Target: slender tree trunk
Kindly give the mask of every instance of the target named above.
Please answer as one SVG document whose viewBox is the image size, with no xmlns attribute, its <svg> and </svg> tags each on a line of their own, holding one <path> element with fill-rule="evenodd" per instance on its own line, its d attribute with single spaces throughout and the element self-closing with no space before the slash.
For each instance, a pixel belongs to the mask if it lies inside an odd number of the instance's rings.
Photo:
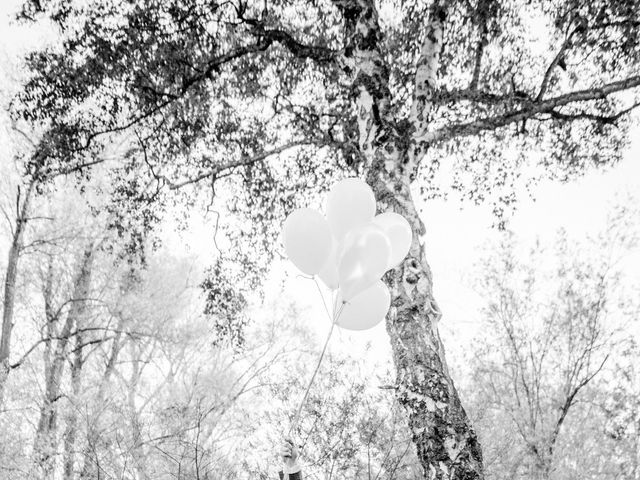
<svg viewBox="0 0 640 480">
<path fill-rule="evenodd" d="M 44 306 L 45 311 L 46 329 L 45 328 L 46 335 L 44 344 L 45 348 L 43 354 L 44 369 L 46 378 L 51 367 L 52 351 L 52 346 L 54 343 L 54 339 L 57 335 L 57 328 L 56 323 L 58 319 L 58 315 L 53 304 L 53 278 L 54 272 L 53 265 L 53 261 L 50 256 L 49 259 L 43 294 Z"/>
<path fill-rule="evenodd" d="M 410 191 L 420 162 L 430 146 L 423 139 L 431 123 L 432 104 L 431 97 L 434 88 L 441 47 L 445 10 L 437 1 L 433 3 L 429 24 L 425 25 L 424 42 L 416 67 L 415 91 L 408 119 L 399 121 L 393 108 L 389 84 L 389 69 L 381 49 L 382 33 L 375 4 L 372 0 L 333 0 L 345 17 L 345 69 L 353 78 L 352 93 L 357 115 L 359 149 L 366 165 L 368 182 L 374 190 L 380 211 L 395 211 L 409 220 L 413 231 L 413 241 L 409 255 L 386 279 L 392 293 L 392 302 L 387 322 L 396 370 L 397 399 L 404 408 L 425 479 L 443 479 L 478 480 L 484 478 L 481 449 L 448 371 L 443 346 L 437 329 L 441 314 L 433 295 L 431 270 L 427 261 L 426 248 L 419 238 L 425 231 Z"/>
<path fill-rule="evenodd" d="M 136 398 L 138 386 L 141 375 L 141 353 L 135 344 L 131 344 L 132 348 L 132 368 L 128 393 L 128 402 L 131 433 L 131 452 L 135 473 L 136 480 L 147 480 L 148 477 L 145 470 L 144 455 L 142 444 L 142 434 L 138 409 L 136 405 Z"/>
<path fill-rule="evenodd" d="M 108 402 L 105 405 L 105 395 L 118 358 L 123 345 L 122 334 L 124 323 L 121 315 L 118 322 L 117 331 L 113 340 L 108 360 L 96 396 L 95 404 L 97 409 L 90 418 L 90 422 L 88 426 L 87 439 L 86 445 L 83 451 L 82 458 L 83 464 L 80 476 L 81 479 L 90 479 L 97 478 L 98 472 L 97 446 L 100 438 L 100 428 L 99 423 L 102 411 L 106 409 Z"/>
<path fill-rule="evenodd" d="M 17 200 L 17 206 L 18 210 L 16 218 L 16 224 L 11 243 L 8 255 L 7 269 L 5 274 L 3 307 L 2 328 L 0 340 L 0 409 L 4 402 L 4 393 L 10 369 L 10 356 L 11 340 L 14 318 L 15 297 L 16 291 L 15 292 L 20 253 L 23 243 L 24 230 L 28 219 L 31 198 L 35 182 L 32 180 L 27 189 L 22 205 L 20 207 L 20 193 L 18 193 Z"/>
<path fill-rule="evenodd" d="M 53 358 L 45 372 L 46 379 L 45 384 L 45 393 L 36 435 L 33 452 L 34 475 L 49 479 L 53 475 L 54 463 L 54 456 L 58 445 L 57 432 L 58 408 L 57 402 L 61 396 L 61 384 L 67 353 L 67 347 L 74 328 L 78 323 L 86 308 L 86 298 L 90 288 L 92 259 L 93 255 L 92 248 L 88 247 L 85 251 L 74 285 L 72 302 L 53 354 Z"/>
<path fill-rule="evenodd" d="M 75 454 L 75 445 L 77 433 L 79 401 L 81 393 L 81 375 L 84 362 L 83 355 L 83 336 L 80 334 L 76 334 L 76 347 L 74 351 L 74 358 L 71 369 L 71 378 L 72 390 L 71 403 L 66 422 L 66 427 L 64 435 L 64 447 L 63 476 L 64 480 L 73 480 L 74 476 Z"/>
</svg>

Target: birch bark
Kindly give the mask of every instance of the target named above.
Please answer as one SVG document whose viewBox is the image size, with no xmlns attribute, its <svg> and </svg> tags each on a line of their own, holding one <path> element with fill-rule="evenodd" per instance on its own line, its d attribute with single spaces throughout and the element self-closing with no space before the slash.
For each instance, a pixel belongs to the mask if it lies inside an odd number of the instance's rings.
<svg viewBox="0 0 640 480">
<path fill-rule="evenodd" d="M 413 243 L 409 254 L 400 266 L 388 274 L 386 279 L 392 294 L 392 305 L 387 320 L 387 330 L 390 337 L 396 371 L 396 393 L 399 402 L 404 408 L 425 479 L 483 479 L 483 472 L 481 448 L 448 371 L 443 344 L 437 331 L 441 314 L 433 295 L 431 271 L 427 259 L 427 250 L 420 238 L 426 231 L 411 194 L 411 187 L 420 161 L 429 147 L 424 135 L 431 122 L 433 93 L 441 48 L 445 12 L 437 3 L 432 8 L 429 25 L 425 27 L 423 48 L 416 69 L 415 88 L 409 124 L 398 122 L 390 113 L 389 71 L 381 50 L 381 33 L 375 4 L 371 0 L 335 1 L 345 17 L 346 39 L 344 65 L 352 72 L 354 99 L 356 105 L 360 148 L 367 162 L 367 180 L 375 192 L 379 211 L 394 211 L 408 219 L 413 228 Z"/>
</svg>

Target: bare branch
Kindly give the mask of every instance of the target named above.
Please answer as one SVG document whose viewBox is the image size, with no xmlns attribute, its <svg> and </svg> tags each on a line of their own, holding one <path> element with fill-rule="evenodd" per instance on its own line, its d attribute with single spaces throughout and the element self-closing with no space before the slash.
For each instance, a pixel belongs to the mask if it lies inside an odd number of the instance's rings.
<svg viewBox="0 0 640 480">
<path fill-rule="evenodd" d="M 570 407 L 574 404 L 575 398 L 579 391 L 587 385 L 603 368 L 609 357 L 608 353 L 597 369 L 590 375 L 585 378 L 570 392 L 562 406 L 560 411 L 560 415 L 554 427 L 549 447 L 551 452 L 559 434 L 560 429 L 568 414 Z"/>
<path fill-rule="evenodd" d="M 49 338 L 43 338 L 39 340 L 34 344 L 21 356 L 19 360 L 14 363 L 10 365 L 10 369 L 14 369 L 17 368 L 23 364 L 24 362 L 28 357 L 40 344 L 50 340 Z"/>
<path fill-rule="evenodd" d="M 29 144 L 34 148 L 36 148 L 36 143 L 32 140 L 30 136 L 17 126 L 16 122 L 12 118 L 12 126 L 11 128 L 18 133 L 25 139 L 26 139 Z"/>
<path fill-rule="evenodd" d="M 14 235 L 14 228 L 13 223 L 10 218 L 5 208 L 1 205 L 0 206 L 0 210 L 5 218 L 9 227 L 10 232 L 12 238 Z"/>
<path fill-rule="evenodd" d="M 106 159 L 102 157 L 93 160 L 70 166 L 51 170 L 42 172 L 42 176 L 46 176 L 50 178 L 58 176 L 67 175 L 98 164 L 103 163 Z"/>
</svg>

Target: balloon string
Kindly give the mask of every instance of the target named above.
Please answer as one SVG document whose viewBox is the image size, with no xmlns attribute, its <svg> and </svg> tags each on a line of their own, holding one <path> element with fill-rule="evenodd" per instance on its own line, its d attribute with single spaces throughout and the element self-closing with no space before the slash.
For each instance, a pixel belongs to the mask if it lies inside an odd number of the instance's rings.
<svg viewBox="0 0 640 480">
<path fill-rule="evenodd" d="M 344 307 L 345 303 L 344 302 L 341 306 L 332 322 L 331 328 L 324 344 L 324 346 L 310 381 L 306 388 L 304 395 L 298 407 L 293 421 L 288 432 L 288 436 L 297 428 L 301 411 L 305 403 L 316 376 L 318 372 L 326 351 L 335 326 L 340 315 Z"/>
<path fill-rule="evenodd" d="M 326 312 L 329 319 L 331 321 L 333 320 L 331 314 L 328 309 L 325 299 L 319 284 L 316 277 L 315 279 L 314 277 L 314 281 L 318 290 L 320 297 L 321 297 L 325 312 Z M 335 312 L 335 304 L 334 306 L 334 314 Z"/>
</svg>

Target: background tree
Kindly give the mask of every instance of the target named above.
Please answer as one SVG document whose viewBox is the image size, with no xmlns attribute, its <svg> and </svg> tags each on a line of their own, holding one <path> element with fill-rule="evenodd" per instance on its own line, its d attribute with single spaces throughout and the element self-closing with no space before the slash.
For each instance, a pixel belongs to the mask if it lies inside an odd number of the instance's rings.
<svg viewBox="0 0 640 480">
<path fill-rule="evenodd" d="M 30 178 L 23 186 L 18 181 L 16 186 L 10 182 L 20 175 L 12 175 L 6 168 L 3 189 L 6 193 L 15 190 L 14 195 L 8 195 L 8 202 L 2 205 L 2 212 L 10 233 L 11 242 L 7 257 L 7 267 L 4 275 L 2 311 L 2 327 L 0 339 L 0 408 L 4 400 L 4 390 L 10 369 L 11 338 L 14 324 L 15 300 L 20 257 L 23 252 L 25 230 L 31 214 L 30 209 L 34 194 L 35 180 Z"/>
<path fill-rule="evenodd" d="M 441 315 L 432 293 L 432 278 L 420 236 L 425 231 L 410 190 L 422 187 L 432 195 L 442 159 L 453 165 L 451 183 L 473 199 L 492 201 L 498 214 L 515 200 L 514 183 L 522 174 L 526 181 L 545 175 L 565 180 L 589 167 L 613 164 L 625 139 L 627 114 L 638 104 L 638 0 L 599 0 L 475 1 L 376 3 L 369 0 L 336 0 L 309 4 L 297 2 L 119 1 L 61 4 L 44 0 L 26 2 L 21 17 L 29 21 L 47 17 L 59 29 L 62 42 L 28 58 L 33 74 L 15 103 L 15 118 L 44 127 L 46 132 L 26 167 L 27 175 L 43 180 L 54 172 L 76 172 L 82 181 L 92 174 L 90 167 L 102 162 L 112 175 L 112 225 L 138 253 L 165 206 L 174 199 L 193 204 L 197 186 L 233 188 L 239 198 L 229 208 L 247 218 L 248 229 L 233 236 L 240 250 L 261 246 L 253 262 L 264 267 L 273 253 L 274 235 L 285 212 L 343 174 L 362 173 L 374 188 L 381 211 L 394 210 L 411 220 L 415 239 L 409 257 L 387 278 L 394 299 L 387 323 L 396 367 L 397 397 L 406 412 L 425 478 L 482 478 L 482 452 L 449 374 L 437 326 Z M 124 160 L 108 166 L 95 155 L 123 136 L 126 142 Z"/>
<path fill-rule="evenodd" d="M 491 478 L 537 478 L 541 479 L 580 478 L 633 478 L 633 462 L 637 452 L 620 452 L 632 446 L 627 443 L 628 428 L 633 431 L 635 408 L 624 399 L 634 387 L 628 383 L 629 366 L 622 368 L 635 344 L 629 333 L 636 318 L 638 305 L 625 289 L 620 267 L 638 246 L 638 230 L 619 212 L 627 210 L 621 206 L 613 215 L 608 229 L 598 237 L 580 242 L 572 241 L 561 231 L 553 245 L 538 242 L 529 248 L 510 235 L 479 264 L 478 288 L 487 300 L 478 348 L 473 359 L 473 410 L 481 409 L 480 427 L 484 438 L 496 438 L 490 444 L 488 456 L 493 460 L 486 471 Z M 617 446 L 610 441 L 614 427 L 618 402 L 627 416 Z"/>
<path fill-rule="evenodd" d="M 638 342 L 631 342 L 623 351 L 616 366 L 619 373 L 606 387 L 606 394 L 599 398 L 599 406 L 603 409 L 605 418 L 604 429 L 614 444 L 613 451 L 614 452 L 612 474 L 631 479 L 637 477 L 640 470 L 640 400 L 638 380 L 637 363 L 634 359 L 638 356 Z"/>
</svg>

